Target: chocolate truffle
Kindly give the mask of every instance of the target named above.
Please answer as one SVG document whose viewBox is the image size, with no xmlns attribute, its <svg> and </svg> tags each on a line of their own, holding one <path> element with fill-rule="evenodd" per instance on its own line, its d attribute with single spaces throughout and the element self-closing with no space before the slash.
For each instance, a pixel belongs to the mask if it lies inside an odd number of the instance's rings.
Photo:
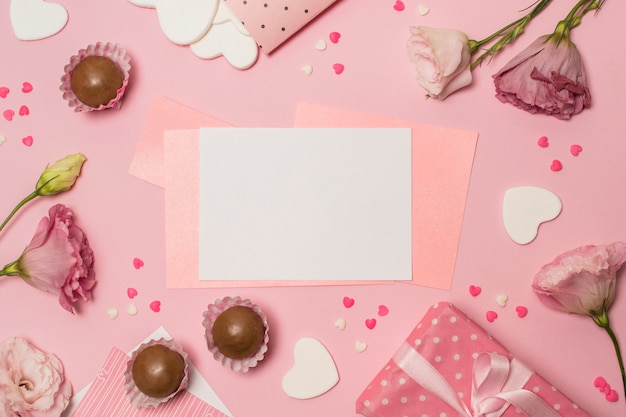
<svg viewBox="0 0 626 417">
<path fill-rule="evenodd" d="M 148 346 L 138 353 L 132 365 L 132 376 L 135 384 L 139 390 L 150 397 L 161 398 L 167 397 L 177 391 L 185 375 L 185 361 L 181 355 L 165 346 L 157 344 L 157 345 Z"/>
<path fill-rule="evenodd" d="M 215 345 L 222 354 L 233 359 L 243 359 L 255 354 L 264 341 L 265 331 L 263 320 L 255 311 L 245 306 L 232 306 L 227 309 L 216 318 L 212 328 L 212 334 Z"/>
<path fill-rule="evenodd" d="M 71 88 L 77 99 L 86 105 L 95 108 L 108 103 L 117 97 L 118 91 L 123 85 L 124 79 L 124 73 L 114 61 L 105 56 L 87 56 L 78 63 L 71 73 Z"/>
</svg>

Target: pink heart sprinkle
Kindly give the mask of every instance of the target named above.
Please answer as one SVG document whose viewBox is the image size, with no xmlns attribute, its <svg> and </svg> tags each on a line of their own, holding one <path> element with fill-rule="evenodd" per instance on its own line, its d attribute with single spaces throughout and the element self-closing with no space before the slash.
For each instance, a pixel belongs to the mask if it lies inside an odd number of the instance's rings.
<svg viewBox="0 0 626 417">
<path fill-rule="evenodd" d="M 539 138 L 537 142 L 538 146 L 545 148 L 549 146 L 548 138 L 545 136 L 543 136 Z"/>
<path fill-rule="evenodd" d="M 33 137 L 29 135 L 23 138 L 22 139 L 22 143 L 26 146 L 30 147 L 33 143 Z"/>
<path fill-rule="evenodd" d="M 138 258 L 134 258 L 133 261 L 133 265 L 135 269 L 139 269 L 144 266 L 144 262 L 140 259 Z"/>
<path fill-rule="evenodd" d="M 333 66 L 334 71 L 337 75 L 341 74 L 344 70 L 345 68 L 343 64 L 339 63 L 335 63 Z"/>
<path fill-rule="evenodd" d="M 378 310 L 378 315 L 382 317 L 382 316 L 386 316 L 389 312 L 389 308 L 384 305 L 379 305 Z"/>
<path fill-rule="evenodd" d="M 497 313 L 494 311 L 490 310 L 486 312 L 486 317 L 487 321 L 491 323 L 492 322 L 498 317 Z"/>
<path fill-rule="evenodd" d="M 6 98 L 10 91 L 9 88 L 2 86 L 4 87 L 0 87 L 0 97 L 4 99 L 5 98 Z"/>
<path fill-rule="evenodd" d="M 583 149 L 582 148 L 580 145 L 575 144 L 570 146 L 570 153 L 574 156 L 578 156 Z"/>
<path fill-rule="evenodd" d="M 528 311 L 528 309 L 524 306 L 518 306 L 514 309 L 517 313 L 518 317 L 523 318 L 527 315 Z"/>
<path fill-rule="evenodd" d="M 329 38 L 332 43 L 337 44 L 341 36 L 342 35 L 338 32 L 332 32 L 329 34 Z"/>
<path fill-rule="evenodd" d="M 136 289 L 131 287 L 130 286 L 127 290 L 127 296 L 131 299 L 132 299 L 138 295 L 138 293 Z"/>
<path fill-rule="evenodd" d="M 616 391 L 615 390 L 611 390 L 605 397 L 607 401 L 612 402 L 616 402 L 618 399 L 618 395 Z"/>
<path fill-rule="evenodd" d="M 607 385 L 607 383 L 605 379 L 601 376 L 599 376 L 595 378 L 593 383 L 595 387 L 600 388 L 601 388 Z"/>
<path fill-rule="evenodd" d="M 33 88 L 32 84 L 28 82 L 24 82 L 22 86 L 22 92 L 24 93 L 28 93 L 32 91 L 33 89 Z"/>
<path fill-rule="evenodd" d="M 9 109 L 7 111 L 6 109 L 3 113 L 4 118 L 8 121 L 10 121 L 12 120 L 15 113 L 13 110 Z"/>
<path fill-rule="evenodd" d="M 396 1 L 393 7 L 396 11 L 402 11 L 406 8 L 405 7 L 404 3 L 400 0 L 396 0 Z"/>
<path fill-rule="evenodd" d="M 152 302 L 151 302 L 149 306 L 151 310 L 155 312 L 159 312 L 160 311 L 161 303 L 160 301 L 156 300 Z"/>
<path fill-rule="evenodd" d="M 469 291 L 471 295 L 475 297 L 479 295 L 481 292 L 481 287 L 477 286 L 471 285 L 469 287 Z"/>
<path fill-rule="evenodd" d="M 354 299 L 347 296 L 346 295 L 343 299 L 343 305 L 347 308 L 349 308 L 353 306 L 355 302 L 355 300 Z"/>
<path fill-rule="evenodd" d="M 607 382 L 607 384 L 601 387 L 599 387 L 599 391 L 605 394 L 609 394 L 611 390 L 611 388 L 609 384 Z"/>
<path fill-rule="evenodd" d="M 376 319 L 372 318 L 371 319 L 367 319 L 365 320 L 365 324 L 368 329 L 373 329 L 376 325 Z"/>
<path fill-rule="evenodd" d="M 18 113 L 20 116 L 25 116 L 30 114 L 29 108 L 25 105 L 22 105 L 19 110 Z"/>
<path fill-rule="evenodd" d="M 563 167 L 561 162 L 558 160 L 553 160 L 553 161 L 550 167 L 551 170 L 556 172 L 562 170 Z"/>
</svg>

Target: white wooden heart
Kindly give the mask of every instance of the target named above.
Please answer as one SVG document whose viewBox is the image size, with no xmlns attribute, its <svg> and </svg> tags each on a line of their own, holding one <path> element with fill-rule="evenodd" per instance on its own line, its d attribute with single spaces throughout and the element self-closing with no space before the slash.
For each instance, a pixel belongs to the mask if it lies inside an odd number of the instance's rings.
<svg viewBox="0 0 626 417">
<path fill-rule="evenodd" d="M 308 399 L 316 397 L 325 393 L 336 385 L 339 380 L 339 375 L 334 362 L 330 354 L 324 345 L 316 339 L 308 337 L 297 340 L 294 349 L 294 365 L 284 376 L 282 382 L 283 391 L 290 397 L 298 399 Z"/>
<path fill-rule="evenodd" d="M 26 41 L 37 40 L 43 39 L 54 35 L 62 30 L 68 22 L 68 14 L 66 9 L 59 4 L 47 2 L 43 0 L 11 0 L 9 11 L 10 21 L 15 35 L 18 39 Z"/>
<path fill-rule="evenodd" d="M 534 186 L 522 186 L 508 189 L 505 194 L 503 204 L 503 219 L 505 228 L 508 234 L 513 241 L 519 244 L 525 244 L 529 243 L 535 239 L 538 233 L 539 226 L 543 223 L 555 219 L 560 213 L 562 209 L 562 204 L 559 198 L 552 192 L 546 189 Z"/>
</svg>

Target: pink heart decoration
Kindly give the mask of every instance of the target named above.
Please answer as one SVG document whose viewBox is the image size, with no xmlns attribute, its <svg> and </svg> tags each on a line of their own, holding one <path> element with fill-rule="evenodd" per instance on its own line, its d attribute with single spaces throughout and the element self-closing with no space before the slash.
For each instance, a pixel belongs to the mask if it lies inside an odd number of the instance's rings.
<svg viewBox="0 0 626 417">
<path fill-rule="evenodd" d="M 132 299 L 138 295 L 138 293 L 136 289 L 131 287 L 130 286 L 127 290 L 127 296 L 131 299 Z"/>
<path fill-rule="evenodd" d="M 373 329 L 376 325 L 376 319 L 372 318 L 371 319 L 367 319 L 365 320 L 365 324 L 368 329 Z"/>
<path fill-rule="evenodd" d="M 337 75 L 341 74 L 344 70 L 345 68 L 343 64 L 339 63 L 335 63 L 333 66 L 334 71 Z"/>
<path fill-rule="evenodd" d="M 337 44 L 341 36 L 342 35 L 338 32 L 332 32 L 329 34 L 329 38 L 332 43 Z"/>
<path fill-rule="evenodd" d="M 6 109 L 3 113 L 4 118 L 8 121 L 10 121 L 12 120 L 15 113 L 13 110 L 9 109 L 7 111 Z"/>
<path fill-rule="evenodd" d="M 574 156 L 578 156 L 582 151 L 582 147 L 579 145 L 575 144 L 570 146 L 570 153 Z"/>
<path fill-rule="evenodd" d="M 595 378 L 593 383 L 595 387 L 601 388 L 607 385 L 607 383 L 605 379 L 601 376 L 599 376 Z"/>
<path fill-rule="evenodd" d="M 550 167 L 551 170 L 556 172 L 562 170 L 563 167 L 561 162 L 558 160 L 553 160 L 553 161 Z"/>
<path fill-rule="evenodd" d="M 402 11 L 406 8 L 405 7 L 404 3 L 400 0 L 396 0 L 396 1 L 393 7 L 395 11 Z"/>
<path fill-rule="evenodd" d="M 389 312 L 389 308 L 384 305 L 379 305 L 378 310 L 378 315 L 382 317 L 387 315 Z"/>
<path fill-rule="evenodd" d="M 22 139 L 22 143 L 26 146 L 30 147 L 33 143 L 33 137 L 29 135 L 23 138 Z"/>
<path fill-rule="evenodd" d="M 528 311 L 528 309 L 524 306 L 518 306 L 514 309 L 517 313 L 518 317 L 523 318 L 527 315 Z"/>
<path fill-rule="evenodd" d="M 144 262 L 140 259 L 138 258 L 134 258 L 133 261 L 133 265 L 135 269 L 139 269 L 144 266 Z"/>
<path fill-rule="evenodd" d="M 615 390 L 611 390 L 605 397 L 607 401 L 614 402 L 616 402 L 618 399 L 618 395 L 616 391 Z"/>
<path fill-rule="evenodd" d="M 498 317 L 497 313 L 494 311 L 490 310 L 486 312 L 486 317 L 487 321 L 491 323 L 492 322 Z"/>
<path fill-rule="evenodd" d="M 545 136 L 543 136 L 539 138 L 537 142 L 538 146 L 545 148 L 549 146 L 548 138 Z"/>
<path fill-rule="evenodd" d="M 343 298 L 343 305 L 347 308 L 349 308 L 353 306 L 355 302 L 355 300 L 354 299 L 347 296 Z"/>
<path fill-rule="evenodd" d="M 2 86 L 4 87 L 0 87 L 0 97 L 2 98 L 6 98 L 10 91 L 9 88 Z"/>
<path fill-rule="evenodd" d="M 28 93 L 32 91 L 33 89 L 33 88 L 32 84 L 28 82 L 24 82 L 22 86 L 22 92 L 24 93 Z"/>
<path fill-rule="evenodd" d="M 599 391 L 607 395 L 610 393 L 611 389 L 610 385 L 607 382 L 607 384 L 601 387 L 599 387 Z"/>
<path fill-rule="evenodd" d="M 22 105 L 19 110 L 18 113 L 20 116 L 25 116 L 30 114 L 29 108 L 25 105 Z"/>
<path fill-rule="evenodd" d="M 151 302 L 149 306 L 151 310 L 155 312 L 159 312 L 160 311 L 161 303 L 160 301 L 156 300 L 152 302 Z"/>
<path fill-rule="evenodd" d="M 469 287 L 469 291 L 471 295 L 475 297 L 479 295 L 481 292 L 481 287 L 477 286 L 471 285 Z"/>
</svg>

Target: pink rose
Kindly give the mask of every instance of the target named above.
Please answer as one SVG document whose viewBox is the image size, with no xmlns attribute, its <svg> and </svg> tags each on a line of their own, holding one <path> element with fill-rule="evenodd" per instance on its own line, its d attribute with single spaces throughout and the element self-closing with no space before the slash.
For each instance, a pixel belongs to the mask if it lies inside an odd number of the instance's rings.
<svg viewBox="0 0 626 417">
<path fill-rule="evenodd" d="M 543 303 L 552 308 L 570 313 L 593 316 L 604 315 L 612 303 L 615 295 L 616 277 L 617 272 L 626 261 L 626 243 L 616 242 L 611 244 L 598 246 L 590 245 L 577 248 L 559 255 L 554 261 L 542 267 L 535 277 L 532 287 L 535 292 Z"/>
<path fill-rule="evenodd" d="M 86 237 L 81 229 L 74 224 L 73 213 L 70 209 L 61 204 L 57 204 L 49 209 L 49 217 L 44 217 L 40 222 L 33 238 L 18 260 L 4 267 L 0 275 L 18 275 L 35 288 L 58 295 L 60 305 L 70 312 L 74 312 L 72 305 L 80 297 L 86 301 L 92 298 L 91 291 L 95 284 L 95 273 L 93 267 L 94 259 L 93 252 Z"/>
<path fill-rule="evenodd" d="M 407 44 L 408 57 L 414 66 L 417 81 L 428 93 L 429 97 L 444 99 L 454 92 L 472 83 L 472 77 L 470 65 L 471 54 L 467 35 L 459 31 L 447 29 L 438 29 L 419 26 L 410 28 L 411 34 Z"/>
<path fill-rule="evenodd" d="M 44 352 L 38 349 L 22 338 L 11 338 L 4 341 L 0 346 L 0 417 L 59 417 L 68 404 L 72 393 L 72 389 L 70 381 L 64 377 L 63 366 L 59 359 L 53 354 Z"/>
<path fill-rule="evenodd" d="M 528 112 L 551 115 L 560 119 L 568 119 L 575 114 L 590 106 L 591 98 L 587 83 L 581 55 L 577 48 L 567 37 L 561 38 L 550 35 L 546 35 L 539 38 L 508 63 L 497 73 L 493 76 L 496 89 L 496 97 L 502 102 L 508 102 Z"/>
</svg>

